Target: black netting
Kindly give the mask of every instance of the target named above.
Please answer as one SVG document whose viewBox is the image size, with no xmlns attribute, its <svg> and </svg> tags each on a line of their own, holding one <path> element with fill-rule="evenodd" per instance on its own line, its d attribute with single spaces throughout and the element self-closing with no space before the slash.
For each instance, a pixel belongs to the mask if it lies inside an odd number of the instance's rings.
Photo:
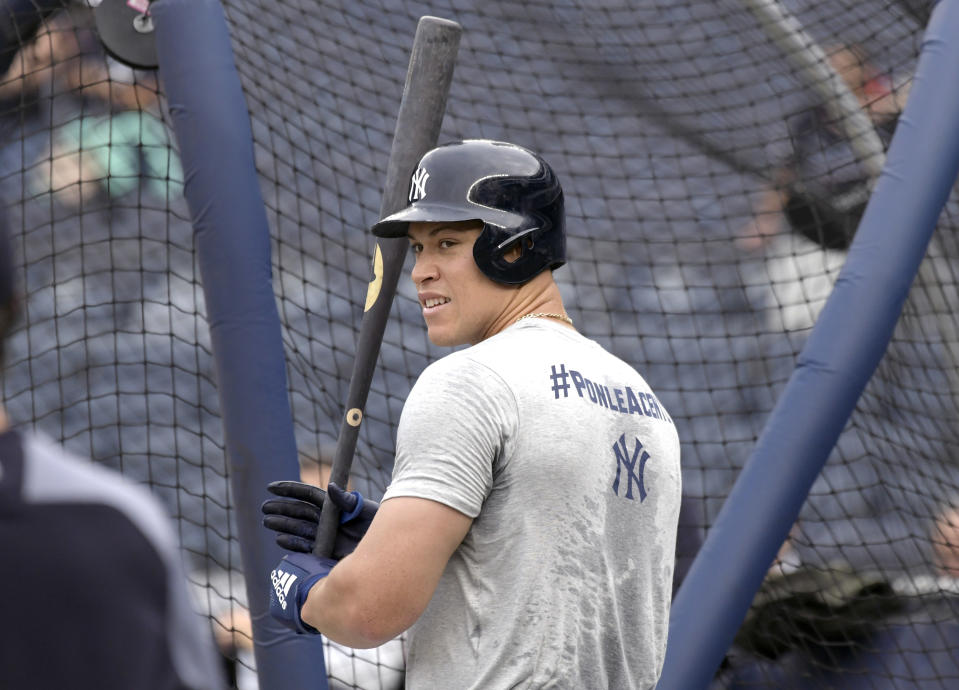
<svg viewBox="0 0 959 690">
<path fill-rule="evenodd" d="M 312 462 L 329 453 L 341 419 L 370 272 L 371 238 L 365 229 L 375 221 L 416 21 L 427 13 L 455 20 L 465 27 L 441 139 L 484 137 L 517 142 L 541 153 L 560 175 L 567 197 L 570 263 L 555 274 L 576 327 L 643 372 L 678 425 L 683 449 L 685 507 L 681 562 L 695 552 L 754 445 L 844 260 L 845 249 L 819 246 L 837 222 L 855 228 L 856 202 L 844 205 L 865 173 L 840 125 L 761 20 L 740 0 L 546 2 L 542 0 L 438 3 L 228 0 L 224 4 L 253 128 L 256 161 L 274 241 L 274 282 L 281 316 L 298 448 Z M 74 2 L 45 22 L 35 38 L 24 37 L 0 88 L 0 187 L 22 268 L 26 318 L 9 343 L 3 396 L 12 418 L 57 438 L 78 453 L 119 469 L 157 490 L 175 514 L 197 588 L 232 656 L 241 658 L 238 687 L 253 687 L 237 553 L 208 332 L 181 172 L 160 87 L 153 73 L 125 68 L 101 51 L 86 3 Z M 942 623 L 956 616 L 957 536 L 938 520 L 959 502 L 959 472 L 955 467 L 959 342 L 956 305 L 957 210 L 948 204 L 888 351 L 805 505 L 783 557 L 786 578 L 769 578 L 716 683 L 774 687 L 788 677 L 815 687 L 853 687 L 835 676 L 844 668 L 868 676 L 876 654 L 889 687 L 910 687 L 913 680 L 956 684 L 957 635 Z M 894 127 L 896 105 L 908 92 L 931 2 L 789 0 L 783 3 L 816 44 L 834 56 L 845 45 L 862 65 L 861 100 L 880 131 Z M 354 467 L 355 487 L 377 498 L 389 482 L 394 432 L 406 393 L 424 366 L 446 352 L 429 344 L 411 285 L 402 277 L 368 403 Z M 399 664 L 383 657 L 381 672 Z"/>
</svg>

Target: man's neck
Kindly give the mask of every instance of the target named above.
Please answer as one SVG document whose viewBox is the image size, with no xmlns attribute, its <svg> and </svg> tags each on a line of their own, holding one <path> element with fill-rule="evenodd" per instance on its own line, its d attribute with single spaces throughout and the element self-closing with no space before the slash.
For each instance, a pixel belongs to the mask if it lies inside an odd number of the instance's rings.
<svg viewBox="0 0 959 690">
<path fill-rule="evenodd" d="M 559 288 L 553 279 L 551 272 L 547 271 L 540 274 L 528 283 L 518 287 L 515 295 L 504 307 L 503 311 L 484 336 L 483 340 L 504 330 L 521 318 L 532 313 L 560 314 L 565 315 L 565 309 Z"/>
</svg>

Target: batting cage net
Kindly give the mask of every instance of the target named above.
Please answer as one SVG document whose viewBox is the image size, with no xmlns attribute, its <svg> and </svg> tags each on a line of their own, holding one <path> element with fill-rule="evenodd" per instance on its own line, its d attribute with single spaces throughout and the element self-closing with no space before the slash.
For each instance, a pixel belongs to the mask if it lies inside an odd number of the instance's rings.
<svg viewBox="0 0 959 690">
<path fill-rule="evenodd" d="M 781 4 L 743 0 L 499 0 L 480 3 L 383 0 L 225 0 L 224 7 L 251 120 L 257 169 L 272 234 L 273 268 L 298 450 L 306 471 L 330 459 L 341 420 L 371 268 L 370 224 L 376 220 L 416 21 L 425 14 L 456 20 L 464 29 L 441 139 L 490 138 L 520 143 L 541 153 L 560 175 L 567 198 L 569 264 L 555 273 L 576 328 L 639 369 L 676 421 L 682 442 L 684 499 L 677 568 L 680 579 L 748 457 L 840 270 L 869 192 L 873 164 L 849 135 L 804 59 L 830 66 L 856 98 L 881 156 L 907 97 L 932 3 L 907 0 L 786 0 Z M 54 437 L 68 448 L 148 485 L 165 500 L 176 520 L 199 604 L 208 615 L 238 688 L 257 687 L 210 341 L 177 147 L 157 72 L 129 67 L 103 51 L 89 2 L 40 3 L 2 0 L 4 77 L 0 81 L 0 191 L 21 269 L 25 316 L 7 347 L 3 399 L 13 420 Z M 959 610 L 959 470 L 956 466 L 959 338 L 955 199 L 949 200 L 887 352 L 834 450 L 714 681 L 717 687 L 851 687 L 842 674 L 867 675 L 879 687 L 953 687 L 959 636 L 948 624 Z M 421 369 L 448 351 L 430 345 L 409 276 L 402 277 L 382 346 L 353 466 L 354 488 L 378 499 L 390 479 L 395 427 L 405 398 Z M 401 687 L 404 647 L 327 657 L 333 687 Z M 809 41 L 805 51 L 789 50 L 775 35 L 782 19 Z"/>
</svg>

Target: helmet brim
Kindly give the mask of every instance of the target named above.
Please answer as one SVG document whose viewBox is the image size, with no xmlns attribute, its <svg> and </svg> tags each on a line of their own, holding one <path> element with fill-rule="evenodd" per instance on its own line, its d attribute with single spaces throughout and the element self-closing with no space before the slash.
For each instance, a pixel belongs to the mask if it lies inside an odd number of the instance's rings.
<svg viewBox="0 0 959 690">
<path fill-rule="evenodd" d="M 407 236 L 409 224 L 413 222 L 453 222 L 473 220 L 482 220 L 479 213 L 460 207 L 455 207 L 442 204 L 427 203 L 412 205 L 381 220 L 372 226 L 371 230 L 373 234 L 379 237 L 395 238 Z"/>
<path fill-rule="evenodd" d="M 477 206 L 457 206 L 435 203 L 416 203 L 388 216 L 372 226 L 371 231 L 375 236 L 390 238 L 407 237 L 409 224 L 413 222 L 455 222 L 475 220 L 501 227 L 520 227 L 525 219 L 520 215 L 497 209 Z"/>
</svg>

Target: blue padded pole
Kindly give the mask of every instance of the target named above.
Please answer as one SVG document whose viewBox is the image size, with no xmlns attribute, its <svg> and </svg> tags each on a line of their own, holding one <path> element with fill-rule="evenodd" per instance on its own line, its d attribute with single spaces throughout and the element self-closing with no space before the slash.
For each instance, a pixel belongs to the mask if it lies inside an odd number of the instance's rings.
<svg viewBox="0 0 959 690">
<path fill-rule="evenodd" d="M 694 690 L 707 687 L 742 622 L 756 592 L 865 387 L 885 351 L 940 214 L 959 171 L 959 9 L 959 0 L 941 0 L 931 14 L 908 104 L 900 119 L 883 169 L 835 287 L 800 356 L 795 369 L 762 434 L 679 591 L 671 613 L 668 646 L 659 690 Z"/>
<path fill-rule="evenodd" d="M 229 33 L 221 5 L 217 0 L 159 0 L 152 3 L 160 75 L 169 106 L 185 172 L 185 192 L 197 240 L 197 250 L 215 360 L 219 398 L 254 638 L 259 684 L 262 688 L 327 688 L 321 637 L 294 635 L 268 616 L 269 572 L 284 554 L 261 523 L 260 505 L 268 496 L 265 487 L 270 480 L 299 478 L 297 454 L 287 388 L 284 350 L 271 276 L 271 254 L 269 228 L 255 167 L 249 116 L 233 57 Z"/>
</svg>

